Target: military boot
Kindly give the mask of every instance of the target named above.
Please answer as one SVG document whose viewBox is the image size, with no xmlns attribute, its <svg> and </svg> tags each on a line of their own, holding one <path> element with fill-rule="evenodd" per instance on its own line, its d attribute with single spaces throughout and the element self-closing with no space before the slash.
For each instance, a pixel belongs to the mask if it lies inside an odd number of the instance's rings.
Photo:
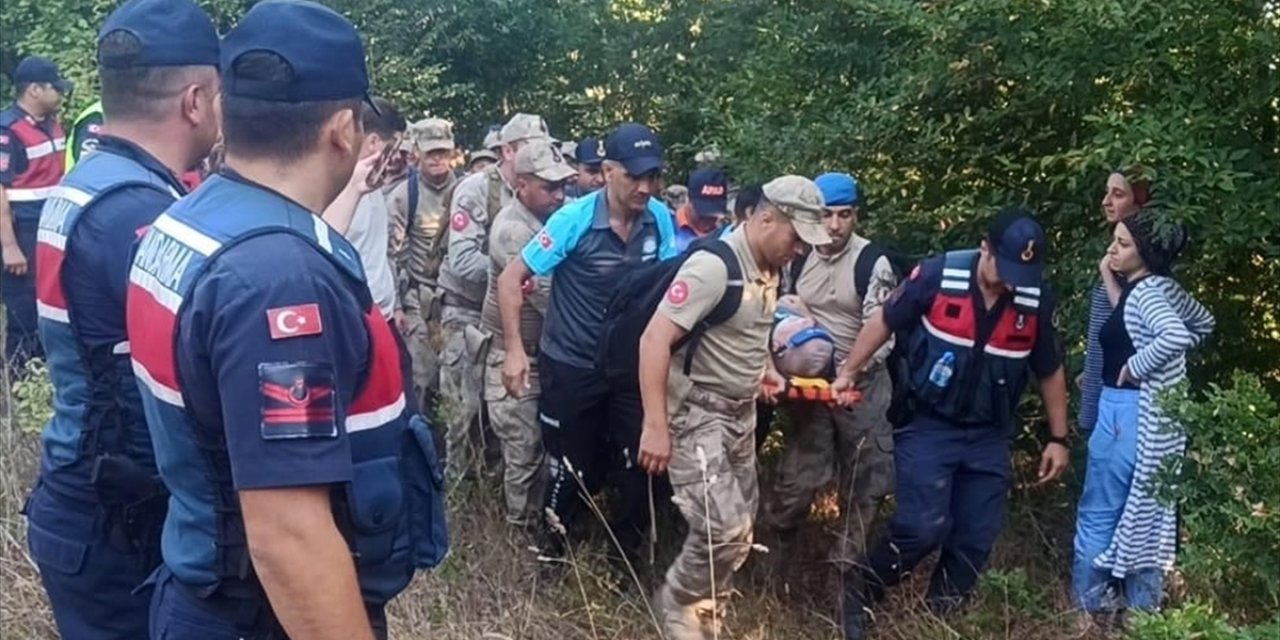
<svg viewBox="0 0 1280 640">
<path fill-rule="evenodd" d="M 697 607 L 693 605 L 686 605 L 679 603 L 668 585 L 664 583 L 655 594 L 653 602 L 657 615 L 663 626 L 667 640 L 705 640 L 712 637 L 706 633 L 703 622 L 700 617 Z"/>
</svg>

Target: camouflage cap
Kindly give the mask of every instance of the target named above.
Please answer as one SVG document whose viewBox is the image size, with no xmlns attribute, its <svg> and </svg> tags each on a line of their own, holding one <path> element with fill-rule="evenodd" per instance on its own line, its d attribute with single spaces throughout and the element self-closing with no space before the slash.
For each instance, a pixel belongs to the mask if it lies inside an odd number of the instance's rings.
<svg viewBox="0 0 1280 640">
<path fill-rule="evenodd" d="M 541 116 L 522 113 L 516 113 L 500 131 L 500 139 L 503 144 L 511 144 L 522 141 L 541 139 L 551 140 L 551 137 L 546 122 Z"/>
<path fill-rule="evenodd" d="M 775 179 L 763 186 L 763 197 L 791 221 L 801 239 L 810 245 L 819 246 L 833 242 L 822 221 L 822 212 L 824 208 L 824 201 L 822 193 L 814 182 L 801 176 L 787 175 Z"/>
<path fill-rule="evenodd" d="M 451 122 L 438 118 L 427 118 L 409 125 L 407 129 L 407 136 L 411 139 L 416 150 L 421 153 L 426 153 L 437 150 L 454 150 L 455 146 Z"/>
<path fill-rule="evenodd" d="M 514 164 L 515 173 L 519 175 L 532 175 L 550 182 L 559 182 L 576 175 L 576 171 L 568 164 L 564 156 L 556 146 L 547 140 L 533 140 L 519 151 L 515 157 Z"/>
<path fill-rule="evenodd" d="M 482 149 L 471 152 L 468 161 L 468 165 L 472 165 L 479 160 L 487 160 L 495 162 L 499 160 L 498 156 L 492 151 L 488 149 Z"/>
<path fill-rule="evenodd" d="M 496 150 L 502 146 L 502 142 L 499 130 L 492 130 L 484 137 L 483 144 L 484 148 L 490 150 Z"/>
</svg>

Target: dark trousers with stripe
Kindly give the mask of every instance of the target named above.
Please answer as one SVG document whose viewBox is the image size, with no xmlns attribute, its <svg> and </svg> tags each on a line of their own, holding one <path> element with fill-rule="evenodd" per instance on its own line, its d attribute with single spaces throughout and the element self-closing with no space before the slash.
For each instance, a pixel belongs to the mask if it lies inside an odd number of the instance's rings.
<svg viewBox="0 0 1280 640">
<path fill-rule="evenodd" d="M 637 465 L 637 458 L 643 413 L 638 389 L 618 388 L 603 372 L 572 366 L 544 356 L 539 359 L 540 390 L 539 417 L 551 472 L 551 484 L 548 490 L 547 505 L 566 527 L 570 526 L 583 506 L 584 495 L 596 494 L 607 482 L 617 488 L 619 503 L 610 507 L 614 519 L 610 524 L 625 550 L 631 552 L 638 549 L 649 525 L 648 496 L 650 481 L 648 474 Z M 654 478 L 655 503 L 663 503 L 670 492 L 667 481 Z"/>
</svg>

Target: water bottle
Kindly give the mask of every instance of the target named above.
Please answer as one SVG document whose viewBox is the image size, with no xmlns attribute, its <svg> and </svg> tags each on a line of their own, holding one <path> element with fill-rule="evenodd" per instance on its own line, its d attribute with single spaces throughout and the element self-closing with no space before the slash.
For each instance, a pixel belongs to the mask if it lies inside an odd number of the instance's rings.
<svg viewBox="0 0 1280 640">
<path fill-rule="evenodd" d="M 931 384 L 937 387 L 945 389 L 948 386 L 954 372 L 954 368 L 955 356 L 953 352 L 947 351 L 935 363 L 930 372 L 928 379 Z"/>
</svg>

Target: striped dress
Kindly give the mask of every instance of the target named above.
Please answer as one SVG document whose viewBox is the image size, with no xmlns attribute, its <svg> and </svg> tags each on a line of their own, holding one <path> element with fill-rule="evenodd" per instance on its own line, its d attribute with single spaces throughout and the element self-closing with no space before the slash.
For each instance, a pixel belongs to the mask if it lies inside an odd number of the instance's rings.
<svg viewBox="0 0 1280 640">
<path fill-rule="evenodd" d="M 1123 310 L 1124 322 L 1137 353 L 1126 362 L 1131 376 L 1140 382 L 1139 418 L 1136 465 L 1128 496 L 1116 533 L 1107 549 L 1094 563 L 1101 568 L 1109 568 L 1114 576 L 1121 577 L 1134 570 L 1155 569 L 1166 571 L 1172 568 L 1177 545 L 1177 516 L 1173 507 L 1159 503 L 1152 494 L 1154 476 L 1167 458 L 1184 454 L 1187 436 L 1159 408 L 1159 394 L 1182 381 L 1186 375 L 1186 353 L 1205 339 L 1214 330 L 1213 316 L 1171 278 L 1152 275 L 1134 285 Z"/>
<path fill-rule="evenodd" d="M 1094 430 L 1098 416 L 1100 395 L 1103 384 L 1103 362 L 1101 345 L 1099 340 L 1102 326 L 1114 311 L 1104 285 L 1100 282 L 1092 289 L 1090 297 L 1090 309 L 1086 339 L 1086 348 L 1081 392 L 1082 396 L 1078 416 L 1078 426 L 1086 435 Z"/>
</svg>

